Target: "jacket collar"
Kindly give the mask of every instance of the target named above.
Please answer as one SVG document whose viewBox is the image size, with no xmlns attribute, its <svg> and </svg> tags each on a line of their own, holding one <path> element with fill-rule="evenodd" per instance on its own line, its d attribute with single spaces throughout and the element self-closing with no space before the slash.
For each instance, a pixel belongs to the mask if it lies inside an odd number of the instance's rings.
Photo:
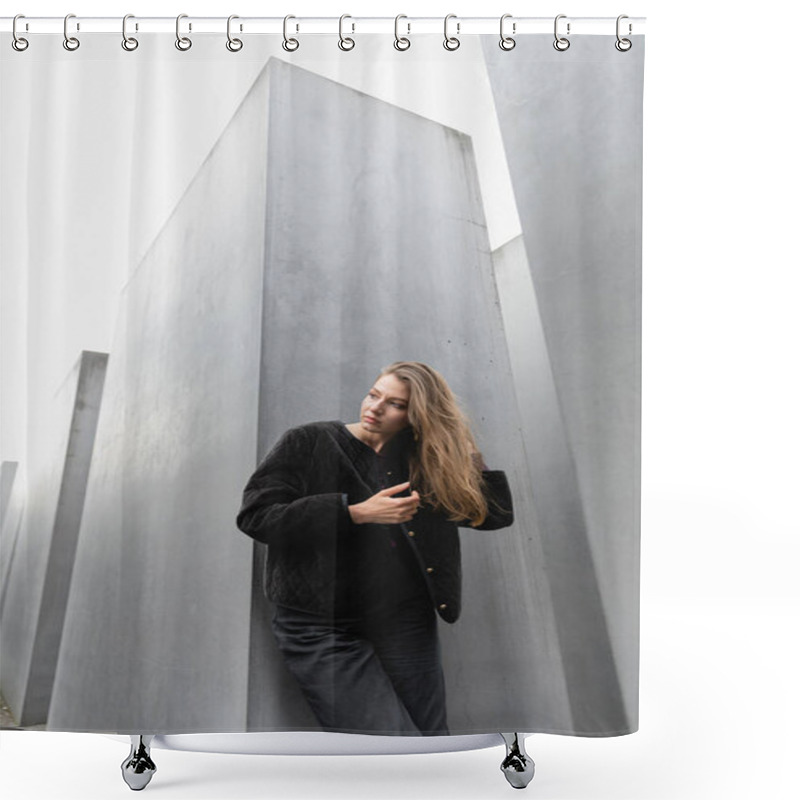
<svg viewBox="0 0 800 800">
<path fill-rule="evenodd" d="M 355 460 L 370 456 L 374 457 L 376 453 L 372 447 L 351 433 L 342 421 L 331 421 L 332 430 L 336 438 L 348 454 Z M 413 435 L 413 429 L 409 426 L 398 433 L 389 440 L 377 455 L 388 457 L 408 458 L 415 446 Z"/>
</svg>

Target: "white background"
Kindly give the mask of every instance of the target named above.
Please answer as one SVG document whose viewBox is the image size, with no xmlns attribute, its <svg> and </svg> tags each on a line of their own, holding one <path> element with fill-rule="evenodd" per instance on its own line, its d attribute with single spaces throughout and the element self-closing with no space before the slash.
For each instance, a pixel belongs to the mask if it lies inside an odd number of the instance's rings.
<svg viewBox="0 0 800 800">
<path fill-rule="evenodd" d="M 643 316 L 642 555 L 640 732 L 611 740 L 534 735 L 527 742 L 538 772 L 526 794 L 545 799 L 688 800 L 695 798 L 797 798 L 800 779 L 794 767 L 800 740 L 792 725 L 800 714 L 797 645 L 800 618 L 798 493 L 800 301 L 798 123 L 796 38 L 800 20 L 797 4 L 654 2 L 571 2 L 563 8 L 549 3 L 500 6 L 493 2 L 407 2 L 404 6 L 349 0 L 345 6 L 300 0 L 285 6 L 237 0 L 235 7 L 216 2 L 81 2 L 43 2 L 2 12 L 42 16 L 122 16 L 125 12 L 143 16 L 283 16 L 387 16 L 500 16 L 503 12 L 523 16 L 646 16 Z M 502 747 L 476 752 L 418 756 L 298 757 L 230 756 L 153 751 L 159 770 L 146 792 L 154 798 L 411 798 L 500 798 L 512 793 L 499 771 Z M 130 796 L 118 770 L 128 746 L 99 735 L 3 731 L 0 735 L 0 791 L 4 798 L 104 798 Z"/>
</svg>

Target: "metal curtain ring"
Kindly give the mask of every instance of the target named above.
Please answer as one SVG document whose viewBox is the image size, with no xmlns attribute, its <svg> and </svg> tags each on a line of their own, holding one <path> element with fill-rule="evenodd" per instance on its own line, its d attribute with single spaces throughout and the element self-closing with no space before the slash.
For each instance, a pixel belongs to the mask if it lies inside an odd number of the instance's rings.
<svg viewBox="0 0 800 800">
<path fill-rule="evenodd" d="M 626 52 L 631 49 L 632 43 L 630 39 L 620 37 L 620 23 L 622 19 L 628 19 L 628 15 L 621 15 L 617 18 L 616 25 L 616 37 L 615 48 L 621 52 Z M 632 26 L 629 22 L 629 35 L 632 31 Z"/>
<path fill-rule="evenodd" d="M 16 51 L 21 52 L 27 49 L 29 45 L 28 40 L 18 35 L 17 30 L 17 20 L 25 18 L 24 15 L 18 14 L 13 18 L 12 29 L 12 46 Z"/>
<path fill-rule="evenodd" d="M 137 49 L 139 45 L 138 39 L 127 35 L 127 20 L 135 17 L 131 14 L 127 14 L 123 17 L 122 28 L 122 42 L 121 44 L 122 48 L 129 52 Z"/>
<path fill-rule="evenodd" d="M 554 26 L 554 33 L 555 39 L 553 45 L 555 49 L 561 52 L 566 51 L 570 45 L 569 39 L 559 36 L 558 25 L 560 19 L 565 19 L 568 17 L 564 14 L 560 14 L 555 17 Z M 567 26 L 567 36 L 570 32 L 570 24 L 568 21 Z"/>
<path fill-rule="evenodd" d="M 176 19 L 176 40 L 175 44 L 176 48 L 182 51 L 186 51 L 192 47 L 192 40 L 189 38 L 181 35 L 180 28 L 180 21 L 184 18 L 188 18 L 188 14 L 179 14 Z"/>
<path fill-rule="evenodd" d="M 243 46 L 242 40 L 238 38 L 232 38 L 231 33 L 231 21 L 240 18 L 236 15 L 232 15 L 228 17 L 227 24 L 227 37 L 226 48 L 231 52 L 237 52 L 241 50 Z"/>
<path fill-rule="evenodd" d="M 411 45 L 410 39 L 406 37 L 400 37 L 399 32 L 399 23 L 400 19 L 407 19 L 406 15 L 400 14 L 395 19 L 395 36 L 394 47 L 399 51 L 404 51 L 409 49 Z M 410 34 L 410 23 L 407 23 L 407 33 Z"/>
<path fill-rule="evenodd" d="M 514 38 L 510 36 L 506 36 L 504 32 L 504 24 L 506 19 L 512 18 L 512 14 L 503 14 L 500 20 L 500 38 L 499 47 L 505 51 L 510 51 L 516 46 L 516 42 Z M 512 32 L 516 33 L 515 23 L 512 23 Z"/>
<path fill-rule="evenodd" d="M 282 48 L 288 52 L 292 52 L 298 49 L 300 44 L 297 38 L 288 38 L 288 20 L 297 18 L 292 15 L 288 15 L 284 17 L 283 26 L 283 37 Z"/>
<path fill-rule="evenodd" d="M 352 19 L 351 15 L 345 14 L 339 18 L 339 38 L 338 45 L 341 50 L 346 51 L 352 50 L 355 46 L 355 42 L 353 38 L 349 37 L 344 37 L 343 32 L 343 24 L 345 19 Z M 353 32 L 355 31 L 355 27 L 354 23 L 351 23 Z"/>
<path fill-rule="evenodd" d="M 63 46 L 66 50 L 71 51 L 77 50 L 80 45 L 80 41 L 75 37 L 68 36 L 68 20 L 77 16 L 71 13 L 65 16 L 64 23 L 64 37 Z"/>
<path fill-rule="evenodd" d="M 460 46 L 460 40 L 456 37 L 452 37 L 448 35 L 448 24 L 450 19 L 455 19 L 457 18 L 455 14 L 447 14 L 444 20 L 444 38 L 443 47 L 449 51 L 457 50 Z M 457 23 L 456 33 L 460 32 L 460 24 Z"/>
</svg>

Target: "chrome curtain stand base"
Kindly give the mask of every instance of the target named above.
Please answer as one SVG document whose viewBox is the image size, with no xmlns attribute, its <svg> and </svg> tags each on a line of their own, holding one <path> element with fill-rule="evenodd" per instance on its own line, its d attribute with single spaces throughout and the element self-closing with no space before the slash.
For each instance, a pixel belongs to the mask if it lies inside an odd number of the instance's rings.
<svg viewBox="0 0 800 800">
<path fill-rule="evenodd" d="M 524 745 L 524 738 L 518 733 L 501 733 L 506 745 L 507 754 L 500 767 L 508 782 L 514 789 L 525 789 L 535 775 L 535 763 L 526 752 Z"/>
<path fill-rule="evenodd" d="M 144 789 L 149 783 L 157 768 L 150 756 L 150 744 L 155 736 L 151 735 L 130 735 L 131 741 L 131 750 L 129 756 L 121 765 L 123 779 L 132 790 L 137 791 Z"/>
<path fill-rule="evenodd" d="M 150 745 L 154 737 L 153 735 L 130 735 L 131 747 L 129 755 L 121 765 L 123 779 L 132 790 L 139 791 L 145 788 L 149 783 L 157 769 L 150 755 Z M 525 789 L 534 776 L 535 764 L 525 750 L 523 737 L 518 733 L 501 733 L 506 745 L 506 756 L 500 767 L 508 782 L 514 789 Z"/>
</svg>

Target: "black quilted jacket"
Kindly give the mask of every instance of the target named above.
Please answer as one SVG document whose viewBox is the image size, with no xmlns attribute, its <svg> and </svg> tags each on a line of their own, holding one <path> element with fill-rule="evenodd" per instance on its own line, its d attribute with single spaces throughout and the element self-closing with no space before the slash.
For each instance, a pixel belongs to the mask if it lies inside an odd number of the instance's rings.
<svg viewBox="0 0 800 800">
<path fill-rule="evenodd" d="M 329 617 L 334 607 L 338 554 L 342 552 L 341 541 L 354 526 L 346 506 L 364 501 L 377 491 L 365 481 L 365 448 L 340 421 L 322 421 L 296 427 L 287 431 L 257 468 L 245 487 L 242 506 L 237 518 L 237 526 L 250 537 L 269 546 L 264 579 L 266 594 L 273 602 Z M 446 622 L 455 622 L 461 611 L 461 564 L 458 526 L 492 530 L 513 524 L 512 498 L 504 471 L 483 470 L 490 513 L 480 526 L 471 526 L 468 521 L 454 522 L 422 503 L 412 521 L 400 525 L 411 546 L 437 612 Z M 396 484 L 408 480 L 408 449 L 414 446 L 410 428 L 394 436 L 383 448 L 397 463 Z"/>
</svg>

